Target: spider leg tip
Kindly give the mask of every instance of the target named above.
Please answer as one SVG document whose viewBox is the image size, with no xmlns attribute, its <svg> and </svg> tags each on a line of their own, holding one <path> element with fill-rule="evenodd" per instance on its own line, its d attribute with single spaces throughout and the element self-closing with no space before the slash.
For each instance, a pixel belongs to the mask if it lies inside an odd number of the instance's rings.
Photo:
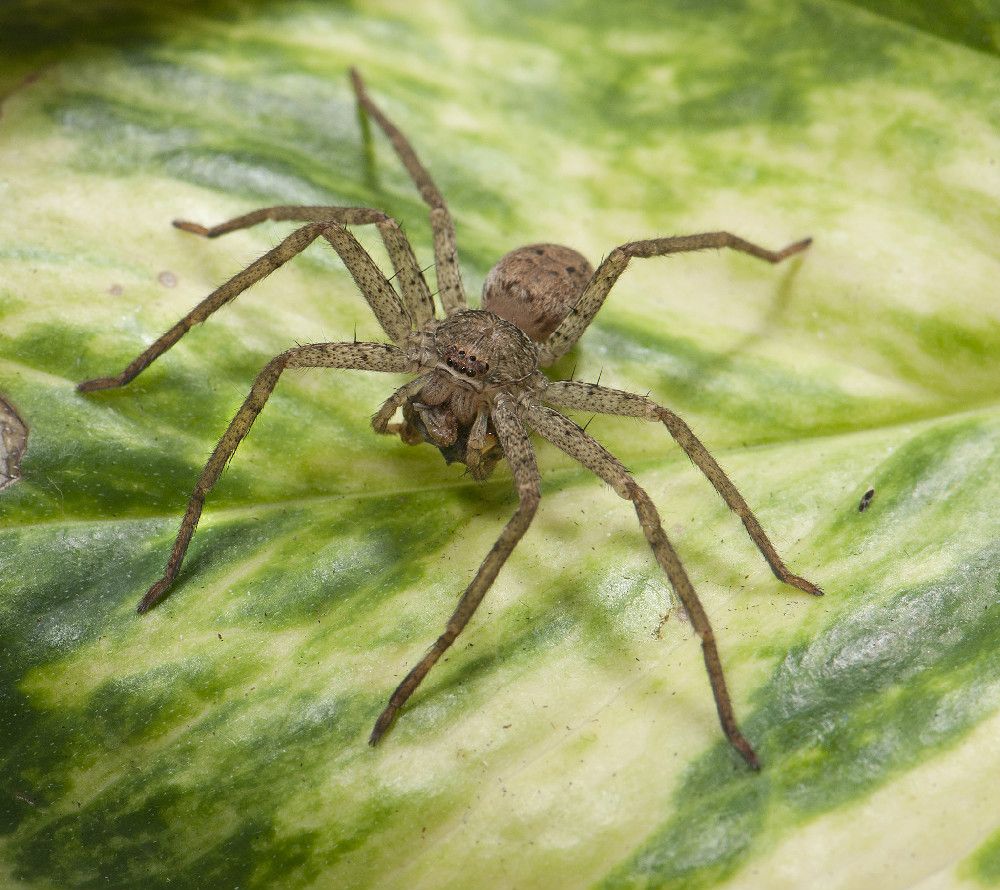
<svg viewBox="0 0 1000 890">
<path fill-rule="evenodd" d="M 799 576 L 792 575 L 789 577 L 782 577 L 781 580 L 802 591 L 817 597 L 821 597 L 825 595 L 821 588 L 807 580 Z"/>
<path fill-rule="evenodd" d="M 756 772 L 761 770 L 761 763 L 755 751 L 746 738 L 738 731 L 738 730 L 731 734 L 727 733 L 729 740 L 732 745 L 744 760 L 750 769 Z"/>
<path fill-rule="evenodd" d="M 136 610 L 137 614 L 145 614 L 162 599 L 170 583 L 169 581 L 162 579 L 152 585 L 137 605 Z"/>
<path fill-rule="evenodd" d="M 184 231 L 203 236 L 210 237 L 208 228 L 199 224 L 189 221 L 176 219 L 171 222 L 174 227 Z"/>
<path fill-rule="evenodd" d="M 113 388 L 122 385 L 122 382 L 116 378 L 95 378 L 78 383 L 75 388 L 76 392 L 85 393 Z"/>
</svg>

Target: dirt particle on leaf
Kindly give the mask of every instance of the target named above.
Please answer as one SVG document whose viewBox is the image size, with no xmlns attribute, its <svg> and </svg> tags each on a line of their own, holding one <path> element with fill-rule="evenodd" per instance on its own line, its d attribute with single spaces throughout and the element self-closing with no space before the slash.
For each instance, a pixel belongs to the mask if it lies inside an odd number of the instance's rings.
<svg viewBox="0 0 1000 890">
<path fill-rule="evenodd" d="M 113 283 L 115 284 L 110 285 L 107 291 L 108 294 L 114 296 L 120 296 L 124 294 L 124 289 L 122 285 L 117 283 Z"/>
<path fill-rule="evenodd" d="M 875 495 L 875 489 L 872 487 L 867 490 L 863 495 L 860 501 L 858 509 L 860 513 L 868 509 Z"/>
<path fill-rule="evenodd" d="M 178 282 L 177 276 L 171 271 L 165 270 L 160 272 L 157 278 L 158 282 L 163 286 L 168 288 L 172 288 L 176 286 Z"/>
</svg>

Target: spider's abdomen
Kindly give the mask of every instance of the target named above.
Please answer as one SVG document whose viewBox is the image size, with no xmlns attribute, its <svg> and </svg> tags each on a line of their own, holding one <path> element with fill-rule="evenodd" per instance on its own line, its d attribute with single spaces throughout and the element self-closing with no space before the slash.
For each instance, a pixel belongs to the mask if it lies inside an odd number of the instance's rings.
<svg viewBox="0 0 1000 890">
<path fill-rule="evenodd" d="M 592 265 L 579 252 L 564 246 L 552 244 L 533 244 L 512 251 L 503 256 L 488 274 L 483 287 L 482 307 L 517 326 L 536 342 L 542 342 L 556 329 L 580 296 L 593 273 Z"/>
</svg>

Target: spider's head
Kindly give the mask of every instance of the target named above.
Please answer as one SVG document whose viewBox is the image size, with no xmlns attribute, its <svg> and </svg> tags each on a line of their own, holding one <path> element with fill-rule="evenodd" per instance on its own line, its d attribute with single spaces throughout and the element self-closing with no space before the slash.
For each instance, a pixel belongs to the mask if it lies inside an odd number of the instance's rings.
<svg viewBox="0 0 1000 890">
<path fill-rule="evenodd" d="M 538 348 L 519 328 L 490 312 L 478 310 L 467 310 L 455 314 L 441 323 L 435 332 L 435 346 L 439 359 L 439 367 L 446 370 L 455 378 L 469 384 L 474 389 L 515 383 L 525 379 L 537 370 Z"/>
</svg>

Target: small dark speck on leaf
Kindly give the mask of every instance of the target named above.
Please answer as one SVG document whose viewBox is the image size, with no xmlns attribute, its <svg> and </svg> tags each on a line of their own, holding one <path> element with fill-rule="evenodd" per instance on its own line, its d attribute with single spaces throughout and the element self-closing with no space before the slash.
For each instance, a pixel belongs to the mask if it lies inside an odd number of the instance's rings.
<svg viewBox="0 0 1000 890">
<path fill-rule="evenodd" d="M 218 633 L 217 635 L 219 640 L 222 641 L 223 639 L 223 637 L 221 633 Z"/>
<path fill-rule="evenodd" d="M 177 276 L 172 272 L 168 270 L 160 272 L 157 279 L 160 284 L 165 287 L 172 288 L 176 286 L 178 282 Z"/>
<path fill-rule="evenodd" d="M 107 291 L 108 294 L 114 296 L 120 296 L 124 294 L 124 289 L 121 284 L 115 283 L 110 286 Z"/>
<path fill-rule="evenodd" d="M 861 499 L 858 508 L 859 512 L 864 512 L 870 506 L 875 494 L 875 488 L 869 488 L 864 494 Z"/>
</svg>

